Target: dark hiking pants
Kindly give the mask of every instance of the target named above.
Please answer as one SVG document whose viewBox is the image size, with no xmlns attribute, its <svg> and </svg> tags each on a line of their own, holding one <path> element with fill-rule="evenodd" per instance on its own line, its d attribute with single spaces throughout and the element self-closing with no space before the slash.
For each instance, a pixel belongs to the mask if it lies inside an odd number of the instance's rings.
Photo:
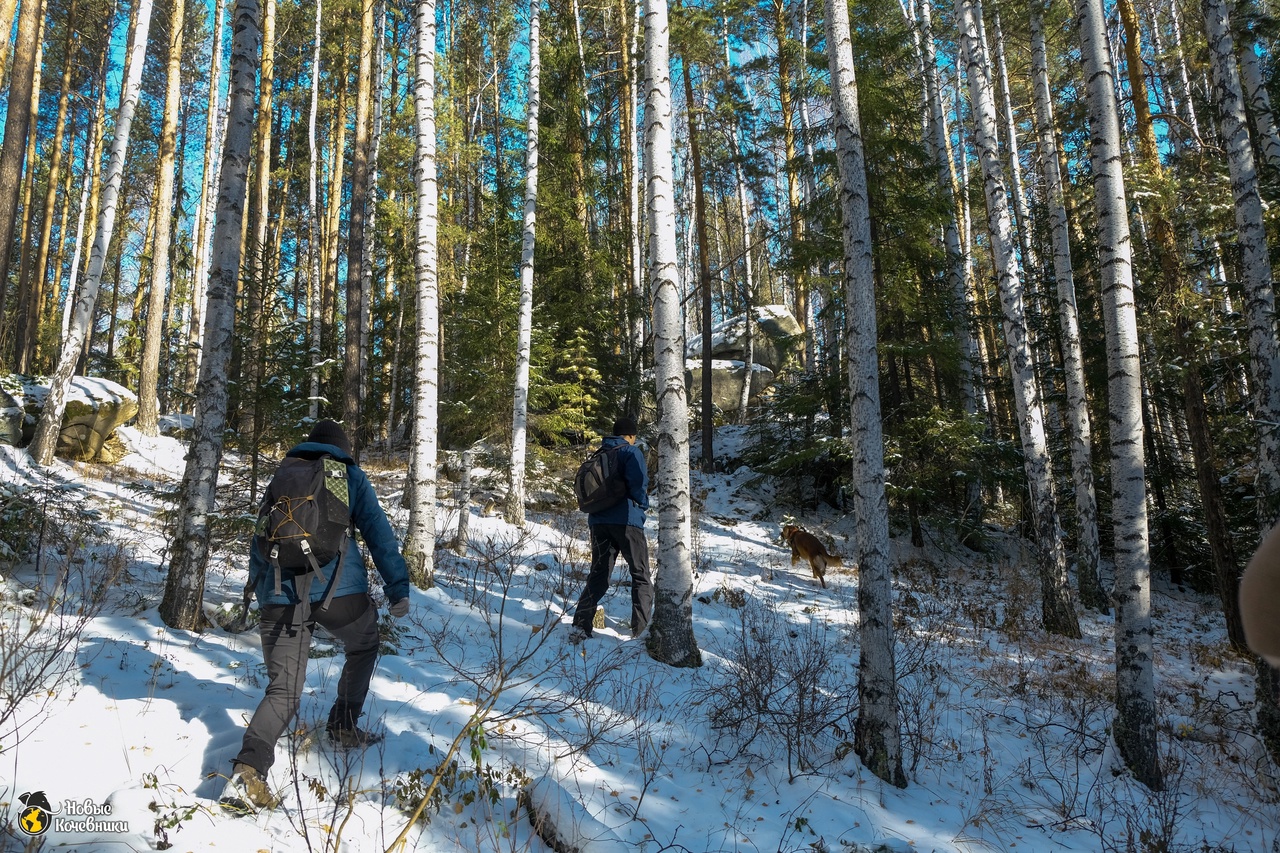
<svg viewBox="0 0 1280 853">
<path fill-rule="evenodd" d="M 592 621 L 599 602 L 607 592 L 613 568 L 620 553 L 628 566 L 631 574 L 631 630 L 632 636 L 637 636 L 647 628 L 652 614 L 653 594 L 649 563 L 648 547 L 643 528 L 619 524 L 598 524 L 590 526 L 591 564 L 586 585 L 575 610 L 573 624 L 588 634 L 592 633 Z"/>
<path fill-rule="evenodd" d="M 336 597 L 324 610 L 311 609 L 309 621 L 296 620 L 295 605 L 269 605 L 262 608 L 259 630 L 269 681 L 264 697 L 255 712 L 244 736 L 242 749 L 234 761 L 252 766 L 265 777 L 274 761 L 275 744 L 297 713 L 305 682 L 312 635 L 316 622 L 326 628 L 344 647 L 345 661 L 337 686 L 337 697 L 328 719 L 329 728 L 352 728 L 361 714 L 375 667 L 379 644 L 377 611 L 366 592 Z"/>
</svg>

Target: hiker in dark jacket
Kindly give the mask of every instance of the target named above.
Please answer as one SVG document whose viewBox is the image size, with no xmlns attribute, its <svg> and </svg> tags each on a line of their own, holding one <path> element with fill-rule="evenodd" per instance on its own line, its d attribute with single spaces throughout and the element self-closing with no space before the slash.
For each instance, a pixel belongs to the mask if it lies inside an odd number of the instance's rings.
<svg viewBox="0 0 1280 853">
<path fill-rule="evenodd" d="M 249 811 L 277 805 L 266 781 L 274 759 L 275 744 L 297 712 L 305 681 L 312 633 L 317 622 L 344 645 L 345 660 L 326 727 L 327 739 L 340 748 L 363 747 L 381 740 L 381 735 L 357 728 L 377 659 L 379 641 L 377 608 L 369 595 L 368 577 L 358 545 L 349 538 L 341 553 L 321 569 L 329 584 L 304 576 L 307 602 L 301 600 L 294 572 L 282 571 L 279 594 L 275 594 L 276 572 L 259 550 L 255 539 L 250 551 L 250 577 L 260 603 L 260 633 L 269 682 L 263 698 L 250 721 L 220 803 L 227 807 Z M 316 424 L 306 441 L 292 448 L 286 456 L 317 460 L 326 455 L 346 464 L 351 521 L 362 536 L 381 578 L 390 614 L 401 619 L 409 610 L 409 582 L 407 568 L 392 529 L 366 474 L 354 463 L 350 441 L 338 423 L 324 419 Z M 322 605 L 331 587 L 333 593 L 326 607 Z"/>
<path fill-rule="evenodd" d="M 608 590 L 610 576 L 620 553 L 630 569 L 632 607 L 630 628 L 632 637 L 640 636 L 647 628 L 652 614 L 653 592 L 650 573 L 648 547 L 644 532 L 645 512 L 649 506 L 647 466 L 643 455 L 636 445 L 638 426 L 633 418 L 624 416 L 615 421 L 612 435 L 603 440 L 602 449 L 618 448 L 615 457 L 627 487 L 627 497 L 610 508 L 588 515 L 592 556 L 588 580 L 575 609 L 569 636 L 570 641 L 575 643 L 592 636 L 593 618 L 600 600 Z"/>
</svg>

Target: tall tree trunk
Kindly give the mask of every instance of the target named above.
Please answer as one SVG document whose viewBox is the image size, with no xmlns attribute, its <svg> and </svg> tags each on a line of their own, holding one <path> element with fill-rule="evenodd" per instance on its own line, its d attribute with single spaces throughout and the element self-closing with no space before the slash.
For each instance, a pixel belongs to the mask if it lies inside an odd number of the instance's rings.
<svg viewBox="0 0 1280 853">
<path fill-rule="evenodd" d="M 366 0 L 362 5 L 355 124 L 351 173 L 352 189 L 348 228 L 346 325 L 344 363 L 343 418 L 357 448 L 363 443 L 364 426 L 362 422 L 361 377 L 361 336 L 366 320 L 362 314 L 363 302 L 363 288 L 362 273 L 368 187 L 372 65 L 375 32 L 372 0 Z"/>
<path fill-rule="evenodd" d="M 961 397 L 963 410 L 968 417 L 978 418 L 981 407 L 978 389 L 980 373 L 980 355 L 973 331 L 975 319 L 972 315 L 967 250 L 961 238 L 957 180 L 951 157 L 950 136 L 943 97 L 932 25 L 931 0 L 920 0 L 917 12 L 921 39 L 926 102 L 928 115 L 926 143 L 935 161 L 939 186 L 948 205 L 948 213 L 943 225 L 943 245 L 947 258 L 947 281 L 952 300 L 952 325 L 958 346 Z M 972 547 L 979 547 L 982 523 L 985 513 L 980 478 L 975 471 L 965 482 L 965 507 L 961 522 L 961 532 L 965 543 Z"/>
<path fill-rule="evenodd" d="M 1104 316 L 1106 324 L 1115 564 L 1117 713 L 1114 731 L 1119 751 L 1136 778 L 1152 790 L 1163 789 L 1157 739 L 1158 710 L 1155 706 L 1150 591 L 1150 558 L 1148 545 L 1139 347 L 1132 275 L 1131 251 L 1114 72 L 1106 47 L 1106 31 L 1102 0 L 1079 0 L 1077 9 L 1087 85 L 1087 115 L 1092 143 L 1090 152 L 1097 215 Z"/>
<path fill-rule="evenodd" d="M 310 100 L 308 123 L 309 168 L 308 175 L 308 279 L 309 287 L 307 308 L 309 324 L 309 418 L 314 421 L 319 417 L 321 348 L 323 328 L 322 293 L 323 289 L 320 214 L 318 203 L 318 171 L 320 155 L 316 133 L 319 108 L 319 86 L 322 37 L 322 0 L 315 1 L 313 48 L 311 65 Z"/>
<path fill-rule="evenodd" d="M 137 22 L 129 48 L 127 72 L 121 91 L 121 100 L 115 126 L 110 159 L 102 195 L 102 204 L 88 271 L 82 292 L 78 294 L 70 328 L 56 368 L 50 380 L 48 397 L 28 452 L 38 464 L 48 465 L 52 462 L 59 436 L 70 382 L 91 325 L 108 249 L 113 232 L 132 123 L 141 91 L 141 80 L 151 18 L 152 0 L 140 0 L 137 9 Z"/>
<path fill-rule="evenodd" d="M 1091 425 L 1085 381 L 1073 265 L 1070 250 L 1070 235 L 1049 80 L 1046 43 L 1043 22 L 1044 0 L 1031 0 L 1032 70 L 1037 128 L 1039 134 L 1041 171 L 1045 178 L 1048 215 L 1050 221 L 1064 380 L 1067 396 L 1071 461 L 1077 523 L 1077 580 L 1081 602 L 1086 607 L 1102 613 L 1109 613 L 1109 605 L 1099 579 L 1099 540 L 1093 470 Z"/>
<path fill-rule="evenodd" d="M 29 109 L 11 107 L 30 104 L 37 73 L 36 57 L 43 18 L 43 0 L 25 0 L 19 14 L 9 88 L 3 143 L 0 153 L 0 318 L 4 317 L 10 257 L 16 220 L 18 198 L 23 171 L 31 113 Z"/>
<path fill-rule="evenodd" d="M 101 160 L 99 152 L 105 136 L 106 90 L 105 73 L 106 51 L 103 52 L 103 64 L 99 69 L 99 89 L 93 124 L 85 154 L 84 181 L 81 195 L 73 253 L 63 308 L 59 342 L 65 341 L 69 338 L 70 321 L 77 298 L 77 284 L 79 280 L 84 243 L 84 225 L 86 218 L 96 222 L 98 193 L 100 188 Z M 59 357 L 60 349 L 54 355 L 55 359 Z"/>
<path fill-rule="evenodd" d="M 658 413 L 658 468 L 656 480 L 658 519 L 658 541 L 654 588 L 654 611 L 646 644 L 649 655 L 659 662 L 678 667 L 699 667 L 703 660 L 694 636 L 692 615 L 693 581 L 690 550 L 692 541 L 689 464 L 688 409 L 684 376 L 684 344 L 676 235 L 668 13 L 667 0 L 645 0 L 646 66 L 645 150 L 650 244 L 650 292 L 653 303 L 654 367 Z"/>
<path fill-rule="evenodd" d="M 1275 115 L 1266 86 L 1264 75 L 1252 28 L 1256 13 L 1249 0 L 1241 0 L 1236 7 L 1238 13 L 1244 15 L 1247 19 L 1239 22 L 1243 43 L 1238 53 L 1239 65 L 1243 79 L 1244 91 L 1257 133 L 1258 147 L 1265 163 L 1271 170 L 1280 170 L 1280 133 L 1277 129 Z"/>
<path fill-rule="evenodd" d="M 372 304 L 374 292 L 375 252 L 377 244 L 377 189 L 379 177 L 378 163 L 383 125 L 383 102 L 386 41 L 386 9 L 382 0 L 377 0 L 374 7 L 375 25 L 375 45 L 372 67 L 371 120 L 366 187 L 366 238 L 363 242 L 361 273 L 361 326 L 359 372 L 361 382 L 359 396 L 362 401 L 369 395 L 369 358 L 371 350 L 372 320 Z M 374 435 L 367 424 L 365 430 L 366 441 L 372 441 Z"/>
<path fill-rule="evenodd" d="M 625 137 L 623 148 L 625 163 L 623 171 L 628 193 L 628 216 L 630 287 L 630 304 L 635 308 L 630 325 L 630 341 L 634 351 L 634 362 L 639 365 L 644 362 L 645 312 L 643 265 L 643 222 L 640 199 L 643 191 L 643 176 L 638 161 L 640 156 L 638 116 L 639 110 L 640 68 L 636 62 L 641 19 L 639 0 L 619 0 L 622 11 L 621 19 L 627 22 L 626 45 L 623 50 L 623 73 L 626 90 L 624 98 L 626 107 L 622 131 Z"/>
<path fill-rule="evenodd" d="M 533 303 L 534 253 L 536 242 L 536 209 L 538 174 L 538 115 L 540 103 L 539 0 L 530 0 L 529 71 L 527 116 L 526 177 L 519 297 L 519 321 L 512 430 L 510 486 L 505 516 L 508 523 L 524 528 L 525 466 Z"/>
<path fill-rule="evenodd" d="M 244 320 L 248 327 L 249 341 L 241 343 L 240 386 L 238 397 L 239 437 L 252 454 L 251 464 L 256 466 L 268 335 L 268 317 L 272 310 L 270 295 L 275 292 L 271 273 L 270 232 L 271 228 L 270 193 L 271 188 L 277 0 L 265 0 L 262 10 L 262 34 L 255 144 L 253 188 L 246 202 L 247 216 L 243 224 L 247 238 L 243 251 L 247 252 L 246 274 L 239 283 L 244 296 Z M 257 470 L 255 466 L 250 481 L 251 498 L 256 490 Z M 237 373 L 233 360 L 232 374 Z"/>
<path fill-rule="evenodd" d="M 247 177 L 253 136 L 256 100 L 255 76 L 259 65 L 260 30 L 258 0 L 236 0 L 232 24 L 231 79 L 228 100 L 228 123 L 219 175 L 217 216 L 213 236 L 213 253 L 208 293 L 204 339 L 206 346 L 200 369 L 191 442 L 180 496 L 176 535 L 164 595 L 159 610 L 162 620 L 171 627 L 190 630 L 199 628 L 203 621 L 202 604 L 205 573 L 209 552 L 209 517 L 213 509 L 227 415 L 228 367 L 233 344 L 235 321 L 235 283 L 239 275 L 242 247 L 242 218 L 247 195 Z"/>
<path fill-rule="evenodd" d="M 1010 165 L 1011 192 L 1016 220 L 1016 232 L 1022 256 L 1022 264 L 1025 277 L 1033 282 L 1039 278 L 1041 270 L 1040 262 L 1031 239 L 1030 207 L 1028 203 L 1022 173 L 1020 150 L 1017 138 L 1017 126 L 1014 115 L 1003 33 L 999 11 L 993 11 L 992 21 L 994 40 L 994 55 L 999 82 L 1001 115 Z M 1029 294 L 1034 291 L 1035 285 L 1028 285 Z"/>
<path fill-rule="evenodd" d="M 15 331 L 15 343 L 17 351 L 16 367 L 19 373 L 30 373 L 35 357 L 44 303 L 53 221 L 58 199 L 69 104 L 71 80 L 75 54 L 79 43 L 79 33 L 68 23 L 64 52 L 64 66 L 60 84 L 57 114 L 52 142 L 52 152 L 46 186 L 40 235 L 30 298 L 18 305 L 18 320 Z M 68 21 L 75 21 L 76 2 L 72 1 L 68 14 Z"/>
<path fill-rule="evenodd" d="M 0 80 L 4 77 L 9 57 L 9 50 L 11 46 L 11 38 L 15 13 L 17 9 L 17 0 L 0 0 Z"/>
<path fill-rule="evenodd" d="M 701 360 L 702 365 L 700 395 L 702 469 L 705 474 L 714 471 L 714 407 L 712 389 L 712 278 L 710 268 L 705 194 L 703 185 L 705 178 L 701 156 L 701 111 L 695 99 L 691 70 L 692 60 L 687 58 L 682 64 L 682 73 L 688 117 L 689 150 L 692 172 L 691 177 L 694 187 L 694 227 L 696 232 L 699 291 L 701 295 Z"/>
<path fill-rule="evenodd" d="M 1042 592 L 1042 613 L 1045 630 L 1070 637 L 1081 636 L 1067 576 L 1065 553 L 1061 537 L 1052 467 L 1047 445 L 1040 389 L 1035 373 L 1027 325 L 1023 289 L 1014 248 L 1005 184 L 997 146 L 995 105 L 988 70 L 990 66 L 980 41 L 981 0 L 957 0 L 957 17 L 961 24 L 962 51 L 974 114 L 975 140 L 983 171 L 991 249 L 998 279 L 1008 362 L 1014 393 L 1014 400 L 1028 486 Z"/>
<path fill-rule="evenodd" d="M 413 582 L 423 589 L 434 584 L 434 554 L 436 531 L 437 446 L 439 347 L 439 294 L 437 264 L 437 200 L 435 92 L 435 0 L 417 0 L 417 27 L 415 104 L 417 144 L 415 162 L 417 202 L 415 253 L 417 319 L 413 441 L 410 465 L 410 518 L 404 553 Z"/>
<path fill-rule="evenodd" d="M 163 339 L 165 298 L 170 284 L 170 252 L 177 130 L 181 93 L 181 69 L 186 0 L 171 0 L 172 6 L 168 52 L 166 97 L 159 149 L 158 176 L 154 206 L 156 210 L 156 225 L 150 293 L 139 385 L 139 409 L 136 426 L 144 435 L 155 436 L 159 434 L 157 396 L 159 381 L 161 343 Z"/>
<path fill-rule="evenodd" d="M 1278 360 L 1275 323 L 1275 296 L 1256 165 L 1248 131 L 1226 0 L 1201 0 L 1213 68 L 1222 138 L 1228 156 L 1246 302 L 1245 312 L 1249 328 L 1250 359 L 1253 378 L 1253 408 L 1259 447 L 1255 485 L 1259 531 L 1268 531 L 1277 518 L 1277 504 L 1280 499 L 1280 438 L 1273 425 L 1280 421 L 1280 364 Z"/>
<path fill-rule="evenodd" d="M 858 520 L 855 537 L 860 581 L 858 588 L 860 655 L 858 674 L 859 713 L 855 726 L 855 748 L 864 765 L 882 780 L 901 788 L 907 784 L 903 768 L 894 654 L 891 569 L 877 349 L 873 246 L 858 98 L 847 5 L 841 0 L 826 0 L 826 24 L 843 221 L 845 310 L 845 334 L 848 362 L 853 454 L 853 512 Z"/>
<path fill-rule="evenodd" d="M 223 42 L 222 35 L 226 0 L 215 0 L 215 8 L 210 23 L 212 46 L 211 78 L 209 88 L 200 197 L 195 229 L 193 286 L 191 296 L 191 309 L 187 334 L 187 351 L 183 384 L 184 391 L 193 398 L 199 370 L 210 253 L 210 223 L 214 214 L 214 194 L 218 181 L 216 152 L 221 149 L 221 140 L 226 128 L 220 118 L 220 109 Z"/>
<path fill-rule="evenodd" d="M 788 206 L 786 218 L 793 255 L 805 238 L 805 221 L 801 213 L 801 184 L 798 173 L 797 154 L 794 125 L 793 82 L 795 45 L 789 34 L 787 3 L 782 0 L 772 0 L 774 34 L 776 42 L 777 74 L 779 97 L 779 118 L 783 139 Z M 804 332 L 799 341 L 799 360 L 806 370 L 812 370 L 812 355 L 808 342 L 811 332 L 809 279 L 803 266 L 798 266 L 794 274 L 794 313 Z"/>
</svg>

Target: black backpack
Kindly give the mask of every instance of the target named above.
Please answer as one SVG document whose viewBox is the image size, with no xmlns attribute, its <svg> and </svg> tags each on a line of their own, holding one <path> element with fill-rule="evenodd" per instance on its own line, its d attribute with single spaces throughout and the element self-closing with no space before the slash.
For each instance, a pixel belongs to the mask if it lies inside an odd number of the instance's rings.
<svg viewBox="0 0 1280 853">
<path fill-rule="evenodd" d="M 264 495 L 255 527 L 255 542 L 259 552 L 274 569 L 274 595 L 281 595 L 281 571 L 294 573 L 299 598 L 307 604 L 312 571 L 321 582 L 331 584 L 322 608 L 328 605 L 341 568 L 341 560 L 337 562 L 332 583 L 325 577 L 321 567 L 343 554 L 348 544 L 351 524 L 350 493 L 346 463 L 326 455 L 316 458 L 286 457 L 279 465 Z"/>
<path fill-rule="evenodd" d="M 628 488 L 621 467 L 618 463 L 617 452 L 622 445 L 617 445 L 607 448 L 603 447 L 591 454 L 579 467 L 574 482 L 574 490 L 580 511 L 590 513 L 602 512 L 618 504 L 627 496 Z"/>
</svg>

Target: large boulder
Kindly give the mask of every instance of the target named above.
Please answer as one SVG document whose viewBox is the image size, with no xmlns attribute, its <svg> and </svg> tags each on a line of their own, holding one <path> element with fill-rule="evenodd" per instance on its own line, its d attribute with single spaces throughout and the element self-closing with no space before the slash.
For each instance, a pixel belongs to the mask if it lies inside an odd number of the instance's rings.
<svg viewBox="0 0 1280 853">
<path fill-rule="evenodd" d="M 66 397 L 61 431 L 54 455 L 78 461 L 88 461 L 96 458 L 115 429 L 135 417 L 140 407 L 135 394 L 117 383 L 105 379 L 78 376 L 72 378 Z M 21 406 L 25 413 L 22 435 L 23 442 L 29 442 L 33 436 L 48 395 L 47 379 L 23 377 Z"/>
<path fill-rule="evenodd" d="M 768 368 L 775 375 L 797 366 L 796 342 L 803 333 L 803 329 L 788 309 L 781 305 L 757 306 L 753 311 L 756 321 L 754 340 L 753 361 Z M 745 313 L 730 318 L 712 327 L 712 358 L 745 361 L 746 333 Z M 686 358 L 700 358 L 702 353 L 702 336 L 690 337 L 686 345 Z"/>
<path fill-rule="evenodd" d="M 713 405 L 723 412 L 735 412 L 739 410 L 746 366 L 743 361 L 735 360 L 716 359 L 711 362 L 711 397 Z M 700 405 L 703 373 L 701 359 L 686 359 L 685 379 L 689 393 L 690 409 Z M 754 364 L 752 371 L 750 402 L 755 403 L 759 396 L 774 382 L 774 372 L 764 365 Z"/>
</svg>

